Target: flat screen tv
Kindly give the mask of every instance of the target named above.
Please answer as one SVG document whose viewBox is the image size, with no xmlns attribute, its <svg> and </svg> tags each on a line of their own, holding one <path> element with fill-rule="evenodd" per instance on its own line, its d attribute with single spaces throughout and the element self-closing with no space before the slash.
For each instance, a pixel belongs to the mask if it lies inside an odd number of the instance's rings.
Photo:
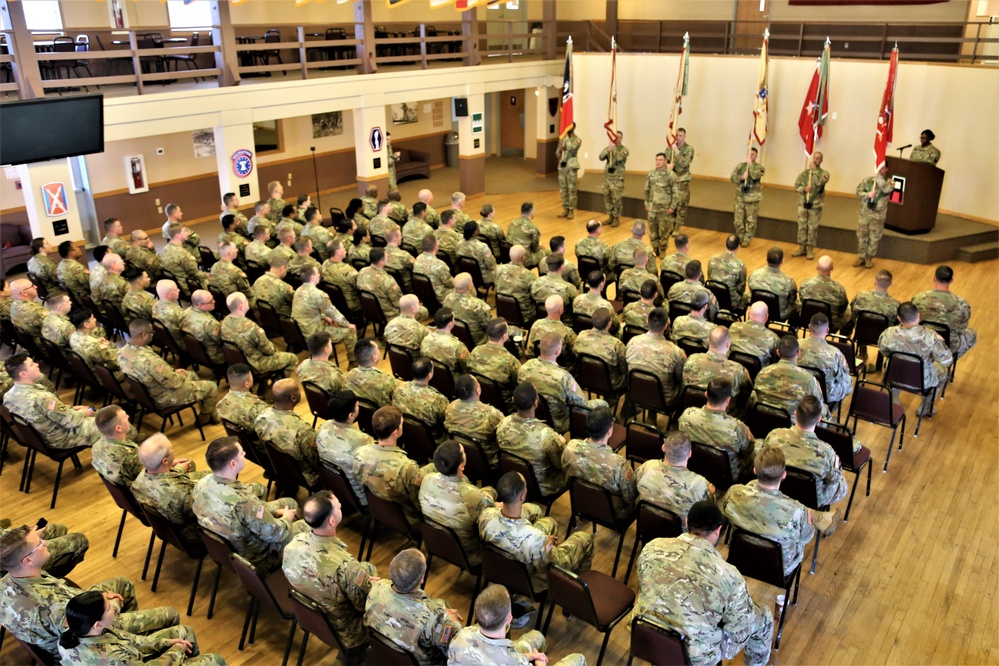
<svg viewBox="0 0 999 666">
<path fill-rule="evenodd" d="M 15 165 L 102 152 L 104 148 L 103 94 L 86 95 L 13 102 L 0 104 L 0 165 Z"/>
</svg>

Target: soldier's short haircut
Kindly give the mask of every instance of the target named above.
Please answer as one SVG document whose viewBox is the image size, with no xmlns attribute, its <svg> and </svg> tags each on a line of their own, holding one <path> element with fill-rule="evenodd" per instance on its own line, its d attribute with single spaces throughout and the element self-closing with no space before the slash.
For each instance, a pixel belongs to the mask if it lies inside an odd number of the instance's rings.
<svg viewBox="0 0 999 666">
<path fill-rule="evenodd" d="M 326 524 L 333 513 L 333 500 L 334 494 L 328 490 L 321 490 L 307 498 L 302 507 L 302 516 L 307 525 L 314 529 L 320 528 Z"/>
<path fill-rule="evenodd" d="M 708 404 L 714 407 L 720 407 L 732 394 L 733 385 L 730 380 L 723 378 L 714 378 L 709 381 L 706 391 Z"/>
<path fill-rule="evenodd" d="M 705 536 L 717 530 L 724 522 L 724 516 L 713 500 L 702 500 L 694 504 L 689 511 L 687 517 L 687 527 L 689 532 L 701 536 Z"/>
<path fill-rule="evenodd" d="M 481 629 L 489 632 L 496 631 L 504 627 L 511 612 L 511 601 L 509 593 L 504 586 L 497 584 L 491 584 L 479 594 L 474 603 L 474 615 Z"/>
<path fill-rule="evenodd" d="M 163 459 L 167 457 L 170 451 L 171 443 L 168 437 L 162 433 L 157 433 L 142 442 L 139 446 L 137 455 L 141 464 L 148 470 L 157 469 L 162 463 Z"/>
<path fill-rule="evenodd" d="M 142 318 L 137 318 L 132 321 L 129 326 L 129 334 L 131 339 L 133 340 L 146 333 L 152 331 L 152 325 L 150 321 Z"/>
<path fill-rule="evenodd" d="M 563 268 L 565 263 L 564 256 L 560 253 L 554 253 L 547 256 L 546 263 L 548 271 L 553 273 L 559 271 Z"/>
<path fill-rule="evenodd" d="M 641 220 L 637 220 L 632 224 L 631 232 L 633 236 L 643 236 L 646 232 L 647 227 L 645 221 Z"/>
<path fill-rule="evenodd" d="M 588 234 L 592 234 L 594 232 L 598 229 L 602 227 L 602 223 L 600 221 L 595 219 L 592 219 L 587 222 L 586 226 L 586 230 Z"/>
<path fill-rule="evenodd" d="M 11 529 L 0 539 L 0 568 L 8 572 L 19 568 L 22 559 L 27 556 L 29 550 L 26 538 L 31 529 L 28 525 L 22 525 Z"/>
<path fill-rule="evenodd" d="M 426 574 L 426 559 L 420 550 L 415 548 L 408 548 L 396 555 L 391 562 L 389 572 L 393 586 L 400 592 L 404 594 L 412 592 L 418 588 Z"/>
<path fill-rule="evenodd" d="M 695 279 L 699 277 L 702 271 L 702 263 L 698 260 L 695 259 L 688 262 L 685 267 L 685 275 L 687 279 Z"/>
<path fill-rule="evenodd" d="M 94 248 L 93 252 L 94 258 L 97 263 L 101 263 L 104 257 L 110 250 L 109 246 L 103 245 L 99 245 Z"/>
<path fill-rule="evenodd" d="M 437 447 L 433 455 L 433 461 L 436 471 L 444 475 L 451 476 L 456 475 L 462 462 L 462 445 L 456 441 L 452 440 L 447 440 Z"/>
<path fill-rule="evenodd" d="M 210 442 L 206 450 L 205 457 L 210 469 L 216 473 L 221 471 L 239 454 L 239 438 L 231 436 L 227 436 L 217 438 Z"/>
<path fill-rule="evenodd" d="M 372 428 L 375 438 L 379 440 L 384 440 L 391 436 L 401 426 L 403 419 L 403 413 L 399 408 L 391 405 L 377 409 L 372 416 Z"/>
<path fill-rule="evenodd" d="M 281 214 L 283 218 L 289 218 L 295 213 L 297 209 L 296 205 L 292 204 L 287 204 L 282 207 Z"/>
<path fill-rule="evenodd" d="M 911 302 L 904 302 L 899 305 L 897 309 L 897 315 L 900 321 L 906 324 L 915 322 L 919 315 L 917 307 Z"/>
<path fill-rule="evenodd" d="M 952 268 L 946 265 L 942 265 L 937 267 L 934 274 L 935 279 L 939 282 L 944 283 L 950 283 L 953 279 L 953 275 L 954 273 Z"/>
<path fill-rule="evenodd" d="M 633 261 L 636 267 L 637 266 L 648 262 L 648 251 L 643 248 L 637 248 L 633 253 Z"/>
<path fill-rule="evenodd" d="M 87 307 L 80 307 L 72 309 L 68 315 L 69 319 L 74 328 L 78 329 L 94 315 L 93 310 Z"/>
<path fill-rule="evenodd" d="M 591 321 L 593 329 L 600 331 L 604 331 L 612 322 L 611 310 L 602 307 L 597 309 L 591 316 Z"/>
<path fill-rule="evenodd" d="M 472 275 L 466 272 L 462 272 L 454 276 L 454 287 L 456 292 L 463 293 L 471 290 L 473 286 Z"/>
<path fill-rule="evenodd" d="M 562 252 L 564 255 L 564 250 L 560 250 L 559 248 L 564 248 L 566 240 L 564 236 L 556 235 L 551 238 L 549 242 L 551 252 Z"/>
<path fill-rule="evenodd" d="M 428 378 L 433 372 L 433 364 L 430 358 L 420 356 L 414 360 L 411 365 L 411 371 L 414 380 L 423 380 Z"/>
<path fill-rule="evenodd" d="M 377 200 L 376 206 L 376 210 L 380 213 L 384 207 L 390 204 L 392 202 L 388 198 Z"/>
<path fill-rule="evenodd" d="M 461 400 L 467 400 L 472 398 L 474 394 L 477 381 L 471 374 L 465 374 L 458 377 L 455 381 L 454 388 L 455 396 Z"/>
<path fill-rule="evenodd" d="M 829 326 L 829 319 L 823 312 L 818 312 L 812 316 L 809 322 L 809 331 L 814 334 L 825 329 Z"/>
<path fill-rule="evenodd" d="M 720 348 L 729 343 L 731 339 L 730 331 L 725 327 L 720 325 L 714 327 L 710 332 L 708 338 L 708 344 L 709 348 Z"/>
<path fill-rule="evenodd" d="M 799 403 L 795 411 L 796 420 L 798 425 L 804 427 L 810 427 L 816 424 L 820 418 L 822 413 L 822 404 L 817 397 L 809 394 L 803 397 Z"/>
<path fill-rule="evenodd" d="M 664 331 L 668 323 L 669 319 L 667 311 L 663 308 L 657 307 L 650 312 L 648 316 L 648 329 L 650 332 L 658 334 Z"/>
<path fill-rule="evenodd" d="M 347 389 L 343 389 L 332 394 L 329 399 L 328 406 L 333 420 L 342 423 L 346 423 L 357 406 L 358 401 L 356 396 L 352 390 Z"/>
<path fill-rule="evenodd" d="M 365 196 L 370 198 L 374 198 L 378 196 L 378 187 L 375 185 L 370 185 L 365 188 Z"/>
<path fill-rule="evenodd" d="M 218 250 L 220 255 L 225 255 L 231 253 L 235 254 L 238 250 L 237 246 L 233 242 L 225 241 L 219 245 Z"/>
<path fill-rule="evenodd" d="M 768 250 L 766 257 L 767 264 L 770 266 L 778 266 L 782 264 L 784 256 L 782 248 L 775 246 Z"/>
<path fill-rule="evenodd" d="M 270 181 L 267 185 L 267 189 L 269 194 L 273 195 L 273 193 L 277 190 L 280 185 L 280 181 L 274 180 L 276 181 Z"/>
<path fill-rule="evenodd" d="M 525 381 L 518 384 L 513 393 L 513 399 L 514 405 L 519 412 L 533 408 L 538 398 L 538 392 L 534 385 L 529 381 Z"/>
<path fill-rule="evenodd" d="M 519 472 L 512 471 L 503 474 L 496 483 L 497 499 L 503 503 L 519 502 L 526 487 L 526 482 Z"/>
<path fill-rule="evenodd" d="M 254 206 L 255 213 L 259 214 L 265 207 L 269 205 L 269 202 L 265 200 L 259 200 Z"/>
<path fill-rule="evenodd" d="M 352 240 L 354 245 L 360 245 L 363 241 L 369 234 L 367 225 L 358 225 L 353 234 Z"/>
<path fill-rule="evenodd" d="M 464 224 L 463 231 L 463 236 L 464 240 L 471 240 L 479 231 L 479 226 L 477 222 L 470 220 Z"/>
<path fill-rule="evenodd" d="M 494 342 L 500 341 L 504 334 L 508 332 L 509 326 L 504 318 L 497 318 L 489 320 L 485 327 L 485 332 L 488 340 Z"/>
<path fill-rule="evenodd" d="M 99 432 L 106 437 L 111 437 L 114 433 L 116 423 L 119 417 L 124 411 L 119 405 L 109 405 L 97 411 L 94 423 Z"/>
<path fill-rule="evenodd" d="M 681 465 L 686 462 L 691 451 L 691 441 L 687 435 L 679 431 L 674 431 L 665 438 L 664 448 L 666 460 L 672 465 Z"/>
<path fill-rule="evenodd" d="M 374 339 L 368 338 L 362 338 L 355 343 L 354 351 L 356 360 L 358 364 L 367 366 L 372 363 L 378 348 Z"/>
<path fill-rule="evenodd" d="M 227 206 L 236 198 L 236 194 L 233 192 L 228 192 L 223 195 L 223 200 L 222 198 L 223 203 Z"/>
<path fill-rule="evenodd" d="M 64 241 L 59 244 L 58 248 L 58 252 L 61 258 L 66 259 L 74 246 L 73 241 Z"/>
<path fill-rule="evenodd" d="M 282 242 L 286 239 L 295 239 L 296 235 L 295 230 L 289 227 L 286 227 L 279 230 L 278 233 L 278 237 Z"/>
<path fill-rule="evenodd" d="M 29 354 L 24 352 L 13 354 L 6 359 L 4 363 L 5 369 L 9 376 L 16 381 L 17 377 L 24 369 L 24 365 L 29 358 Z"/>
<path fill-rule="evenodd" d="M 387 243 L 390 244 L 401 239 L 401 230 L 398 228 L 391 228 L 386 231 L 384 236 Z"/>
<path fill-rule="evenodd" d="M 300 274 L 300 278 L 303 283 L 311 283 L 314 277 L 319 274 L 319 269 L 312 265 L 308 265 L 301 270 Z"/>
<path fill-rule="evenodd" d="M 272 269 L 286 268 L 289 264 L 289 260 L 285 257 L 280 255 L 272 255 L 269 261 L 269 267 Z"/>
<path fill-rule="evenodd" d="M 126 269 L 121 275 L 123 279 L 130 283 L 134 283 L 145 275 L 145 271 L 143 269 L 136 267 L 132 267 Z"/>
<path fill-rule="evenodd" d="M 293 249 L 296 253 L 300 253 L 312 247 L 312 242 L 310 238 L 303 236 L 292 245 Z"/>
<path fill-rule="evenodd" d="M 766 446 L 755 456 L 754 465 L 757 478 L 760 482 L 768 485 L 780 482 L 783 478 L 786 468 L 786 460 L 783 452 L 778 446 Z"/>
<path fill-rule="evenodd" d="M 266 235 L 270 234 L 270 229 L 266 225 L 262 224 L 257 224 L 254 228 L 252 234 L 255 239 L 262 239 Z"/>
<path fill-rule="evenodd" d="M 662 157 L 666 160 L 666 156 L 664 152 L 658 152 L 657 154 L 656 152 L 656 157 Z"/>
<path fill-rule="evenodd" d="M 656 280 L 651 278 L 642 283 L 640 290 L 640 294 L 643 299 L 652 299 L 658 294 L 659 282 Z"/>
<path fill-rule="evenodd" d="M 62 304 L 66 300 L 70 298 L 68 294 L 60 290 L 49 295 L 45 302 L 46 307 L 50 309 L 54 308 Z"/>
<path fill-rule="evenodd" d="M 167 228 L 167 236 L 172 239 L 179 235 L 186 228 L 183 224 L 177 223 L 170 223 Z"/>
<path fill-rule="evenodd" d="M 236 219 L 235 215 L 229 214 L 225 214 L 220 218 L 220 222 L 222 227 L 224 231 L 230 231 Z"/>
<path fill-rule="evenodd" d="M 685 250 L 689 244 L 689 238 L 687 234 L 680 233 L 676 236 L 674 240 L 674 246 L 677 251 Z"/>
<path fill-rule="evenodd" d="M 119 221 L 119 218 L 109 217 L 103 221 L 103 227 L 106 232 L 110 231 L 114 224 Z"/>
<path fill-rule="evenodd" d="M 589 287 L 594 288 L 599 288 L 601 284 L 605 281 L 605 277 L 602 271 L 598 270 L 593 270 L 588 273 L 586 280 Z"/>
<path fill-rule="evenodd" d="M 421 241 L 421 247 L 423 252 L 430 253 L 435 253 L 438 243 L 436 236 L 432 233 L 428 233 Z"/>
<path fill-rule="evenodd" d="M 420 201 L 413 204 L 412 209 L 412 215 L 415 217 L 419 217 L 422 213 L 426 211 L 428 207 L 425 202 Z"/>
<path fill-rule="evenodd" d="M 331 334 L 327 331 L 319 331 L 309 336 L 307 341 L 307 345 L 310 356 L 314 357 L 322 354 L 325 349 L 327 344 L 331 342 Z"/>
<path fill-rule="evenodd" d="M 253 371 L 249 365 L 240 363 L 229 366 L 227 370 L 227 380 L 230 385 L 241 385 Z"/>
<path fill-rule="evenodd" d="M 893 280 L 893 276 L 891 272 L 887 270 L 880 270 L 875 277 L 876 284 L 883 289 L 886 289 L 891 286 Z"/>
<path fill-rule="evenodd" d="M 563 341 L 561 336 L 557 333 L 552 332 L 543 336 L 540 342 L 540 351 L 543 356 L 551 356 L 562 349 Z"/>
<path fill-rule="evenodd" d="M 370 251 L 369 258 L 370 263 L 373 265 L 377 264 L 381 262 L 385 259 L 386 255 L 384 248 L 375 248 Z"/>
<path fill-rule="evenodd" d="M 29 250 L 32 256 L 38 255 L 42 250 L 45 244 L 45 239 L 40 237 L 32 239 L 31 244 L 30 242 Z"/>
<path fill-rule="evenodd" d="M 585 428 L 589 438 L 595 440 L 603 438 L 613 427 L 614 423 L 614 417 L 610 409 L 604 407 L 600 407 L 592 410 L 586 417 L 585 422 Z"/>
<path fill-rule="evenodd" d="M 306 209 L 304 218 L 305 222 L 310 222 L 314 218 L 318 212 L 319 214 L 319 210 L 316 206 L 312 206 Z M 321 222 L 321 215 L 320 220 Z"/>
<path fill-rule="evenodd" d="M 344 245 L 341 240 L 330 240 L 326 245 L 326 250 L 329 257 L 333 257 Z"/>
<path fill-rule="evenodd" d="M 523 202 L 520 209 L 522 216 L 530 213 L 534 211 L 535 206 L 533 202 Z"/>
<path fill-rule="evenodd" d="M 726 239 L 725 244 L 726 249 L 730 251 L 735 251 L 739 247 L 741 242 L 738 236 L 734 234 L 730 234 Z"/>
<path fill-rule="evenodd" d="M 782 360 L 787 360 L 794 359 L 797 355 L 799 351 L 799 345 L 796 337 L 792 335 L 784 335 L 780 340 L 778 346 L 778 354 Z"/>
<path fill-rule="evenodd" d="M 440 225 L 449 225 L 452 221 L 455 216 L 456 211 L 452 209 L 448 209 L 440 213 Z"/>
<path fill-rule="evenodd" d="M 454 321 L 454 315 L 451 309 L 442 307 L 434 314 L 434 321 L 438 330 L 445 328 Z"/>
<path fill-rule="evenodd" d="M 236 292 L 229 294 L 226 298 L 226 305 L 230 312 L 230 313 L 234 313 L 245 305 L 248 305 L 248 300 L 242 292 Z"/>
</svg>

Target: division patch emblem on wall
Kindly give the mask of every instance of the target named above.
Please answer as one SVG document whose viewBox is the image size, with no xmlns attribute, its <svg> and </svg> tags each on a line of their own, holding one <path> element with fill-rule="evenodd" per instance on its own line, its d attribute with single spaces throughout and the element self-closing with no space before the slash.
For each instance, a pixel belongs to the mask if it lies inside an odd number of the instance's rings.
<svg viewBox="0 0 999 666">
<path fill-rule="evenodd" d="M 246 149 L 239 149 L 231 156 L 233 170 L 236 175 L 241 178 L 245 178 L 249 176 L 253 169 L 253 156 L 252 152 Z"/>
<path fill-rule="evenodd" d="M 53 182 L 42 185 L 42 191 L 44 200 L 46 216 L 51 217 L 56 217 L 66 215 L 69 211 L 68 201 L 65 184 L 61 182 Z"/>
</svg>

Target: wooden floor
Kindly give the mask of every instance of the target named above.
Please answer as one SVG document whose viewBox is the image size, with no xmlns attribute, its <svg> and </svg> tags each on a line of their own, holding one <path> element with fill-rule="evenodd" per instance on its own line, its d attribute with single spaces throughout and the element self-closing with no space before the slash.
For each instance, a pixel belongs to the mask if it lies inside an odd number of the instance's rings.
<svg viewBox="0 0 999 666">
<path fill-rule="evenodd" d="M 861 422 L 857 436 L 874 451 L 874 477 L 870 498 L 860 489 L 848 524 L 823 543 L 816 575 L 803 575 L 799 603 L 790 610 L 780 653 L 774 653 L 773 663 L 844 664 L 995 664 L 999 659 L 997 648 L 997 446 L 997 285 L 999 261 L 971 265 L 955 263 L 954 290 L 970 301 L 980 342 L 963 360 L 936 417 L 924 423 L 918 440 L 907 433 L 903 452 L 895 452 L 888 475 L 880 473 L 890 432 Z M 129 517 L 118 559 L 110 558 L 120 514 L 83 454 L 84 470 L 66 469 L 56 510 L 47 508 L 56 466 L 39 460 L 31 493 L 25 496 L 16 490 L 23 450 L 15 445 L 0 480 L 0 513 L 20 524 L 42 516 L 88 534 L 92 546 L 87 559 L 71 576 L 85 586 L 115 575 L 126 575 L 136 583 L 141 606 L 172 605 L 184 611 L 195 566 L 174 550 L 168 551 L 158 592 L 139 579 L 149 531 Z M 234 575 L 225 572 L 214 619 L 205 619 L 214 566 L 206 564 L 193 617 L 184 620 L 195 628 L 203 649 L 222 653 L 230 664 L 278 664 L 288 635 L 288 624 L 264 612 L 255 643 L 242 652 L 236 650 L 247 596 Z M 594 664 L 602 637 L 590 627 L 556 613 L 548 637 L 548 653 L 555 658 L 580 650 Z M 567 236 L 569 249 L 583 234 L 587 215 L 581 210 L 573 221 L 557 220 L 558 193 L 531 193 L 545 240 L 556 233 Z M 431 595 L 444 597 L 464 614 L 474 581 L 442 563 L 435 563 L 426 588 Z M 875 267 L 892 270 L 896 282 L 891 293 L 903 300 L 931 285 L 932 268 L 879 259 Z M 872 285 L 874 271 L 850 268 L 851 255 L 832 253 L 838 267 L 834 274 L 851 295 Z M 180 456 L 192 457 L 204 469 L 204 445 L 194 428 L 171 431 Z M 470 199 L 469 210 L 491 201 L 504 225 L 518 214 L 522 196 L 514 194 Z M 723 234 L 692 230 L 691 255 L 704 261 L 722 250 Z M 617 541 L 611 532 L 599 530 L 594 567 L 609 574 Z M 605 662 L 619 665 L 627 660 L 629 633 L 623 626 L 614 631 Z M 372 559 L 385 576 L 392 556 L 404 545 L 400 539 L 379 538 Z M 751 270 L 761 265 L 771 242 L 759 241 L 739 252 Z M 304 663 L 333 664 L 335 654 L 313 638 Z M 0 651 L 0 663 L 27 665 L 28 661 L 9 637 Z M 799 282 L 814 272 L 810 261 L 789 259 L 784 268 Z M 759 602 L 772 606 L 776 589 L 751 581 L 750 590 Z M 356 523 L 347 521 L 340 534 L 355 550 L 359 541 Z M 568 495 L 555 505 L 553 515 L 565 526 L 568 510 Z M 612 243 L 627 236 L 627 224 L 617 229 L 606 229 L 605 240 Z M 224 434 L 218 425 L 206 429 L 209 439 Z M 633 529 L 626 539 L 625 554 L 631 552 Z M 913 424 L 915 402 L 905 398 Z M 247 470 L 246 479 L 259 479 L 259 470 Z"/>
</svg>

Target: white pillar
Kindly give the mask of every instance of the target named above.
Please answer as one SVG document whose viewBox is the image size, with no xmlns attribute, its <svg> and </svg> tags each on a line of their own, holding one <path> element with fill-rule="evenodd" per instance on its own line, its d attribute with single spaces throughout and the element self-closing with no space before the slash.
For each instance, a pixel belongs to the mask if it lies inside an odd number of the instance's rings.
<svg viewBox="0 0 999 666">
<path fill-rule="evenodd" d="M 255 147 L 251 112 L 247 108 L 222 112 L 222 125 L 214 127 L 215 145 L 220 192 L 220 197 L 228 192 L 235 192 L 243 204 L 249 203 L 254 204 L 261 199 L 260 193 L 257 158 L 255 152 Z M 251 170 L 246 172 L 247 165 Z"/>
<path fill-rule="evenodd" d="M 459 180 L 461 191 L 468 196 L 485 193 L 485 96 L 482 92 L 467 95 L 468 116 L 458 117 L 459 153 Z"/>
<path fill-rule="evenodd" d="M 379 95 L 362 101 L 363 106 L 353 109 L 354 119 L 355 153 L 358 189 L 361 195 L 370 184 L 380 187 L 380 196 L 387 194 L 388 172 L 388 153 L 385 147 L 385 136 L 389 129 L 383 98 Z"/>
<path fill-rule="evenodd" d="M 26 209 L 33 236 L 47 238 L 56 245 L 66 240 L 81 241 L 85 239 L 82 228 L 80 214 L 76 204 L 76 200 L 69 160 L 65 158 L 49 161 L 17 166 L 18 174 L 22 184 Z"/>
</svg>

